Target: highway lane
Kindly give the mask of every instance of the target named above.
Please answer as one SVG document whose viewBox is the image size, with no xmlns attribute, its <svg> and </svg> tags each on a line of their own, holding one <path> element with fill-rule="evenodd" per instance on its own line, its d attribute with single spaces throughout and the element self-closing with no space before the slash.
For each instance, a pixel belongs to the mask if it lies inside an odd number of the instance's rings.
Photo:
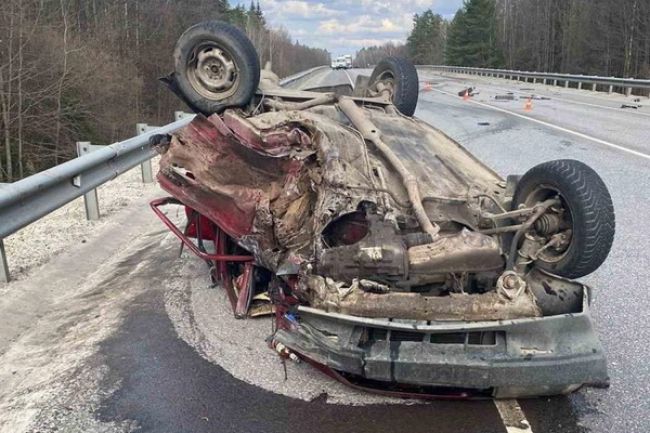
<svg viewBox="0 0 650 433">
<path fill-rule="evenodd" d="M 650 118 L 650 109 L 647 105 L 650 100 L 644 98 L 646 105 L 637 110 L 614 108 L 609 104 L 591 104 L 576 100 L 574 91 L 557 88 L 553 90 L 546 89 L 541 86 L 531 87 L 514 82 L 510 88 L 496 83 L 472 80 L 462 77 L 452 79 L 442 78 L 436 81 L 434 76 L 435 85 L 433 92 L 457 96 L 457 92 L 466 87 L 476 88 L 480 93 L 470 100 L 477 104 L 484 104 L 510 114 L 532 118 L 547 127 L 559 130 L 571 135 L 592 138 L 607 146 L 650 158 L 650 145 L 647 141 Z M 532 110 L 524 111 L 525 96 L 542 96 L 550 99 L 542 100 L 532 100 Z M 514 93 L 516 98 L 514 101 L 495 100 L 495 96 L 504 94 L 508 91 Z M 618 102 L 619 106 L 626 98 L 616 95 L 606 102 Z M 422 73 L 422 79 L 427 81 L 427 73 Z M 501 80 L 506 84 L 510 84 L 507 80 Z M 633 103 L 629 97 L 627 103 Z"/>
<path fill-rule="evenodd" d="M 623 111 L 633 115 L 650 116 L 650 109 L 647 98 L 635 96 L 627 97 L 618 93 L 595 92 L 586 90 L 580 90 L 573 88 L 565 88 L 561 86 L 545 85 L 541 83 L 507 80 L 500 78 L 464 75 L 465 74 L 441 73 L 434 72 L 426 68 L 420 68 L 420 78 L 425 80 L 429 77 L 444 78 L 457 83 L 462 83 L 478 87 L 478 91 L 484 86 L 504 92 L 512 92 L 520 96 L 528 96 L 532 94 L 548 97 L 571 104 L 583 105 L 609 109 L 619 112 Z M 622 109 L 622 104 L 631 105 L 642 105 L 636 109 L 630 107 Z"/>
<path fill-rule="evenodd" d="M 263 342 L 269 331 L 268 321 L 234 321 L 228 310 L 223 292 L 210 288 L 204 264 L 188 255 L 177 259 L 177 245 L 144 204 L 121 216 L 122 233 L 101 233 L 74 251 L 53 260 L 34 281 L 12 286 L 12 296 L 26 309 L 37 299 L 38 309 L 5 339 L 0 338 L 0 432 L 55 431 L 119 432 L 137 428 L 145 432 L 294 432 L 382 431 L 490 433 L 506 431 L 497 409 L 491 402 L 399 402 L 375 399 L 344 389 L 305 365 L 288 364 L 288 381 L 283 381 L 282 365 Z M 646 287 L 650 272 L 650 237 L 643 223 L 650 211 L 650 161 L 594 141 L 488 107 L 504 107 L 487 96 L 509 88 L 531 87 L 502 80 L 480 83 L 482 106 L 463 100 L 454 94 L 471 82 L 460 77 L 421 74 L 437 91 L 422 92 L 416 115 L 456 139 L 501 174 L 521 173 L 540 161 L 571 157 L 588 163 L 600 173 L 611 190 L 617 214 L 617 234 L 612 254 L 603 267 L 584 280 L 595 288 L 594 318 L 608 355 L 612 387 L 606 390 L 584 389 L 570 396 L 519 401 L 534 432 L 650 432 L 647 399 L 650 381 L 646 344 L 650 337 L 649 300 Z M 643 152 L 648 150 L 634 140 L 649 126 L 642 116 L 602 108 L 611 118 L 589 106 L 554 100 L 534 102 L 533 112 L 524 114 L 522 100 L 507 109 L 551 123 L 560 118 L 562 127 Z M 301 86 L 322 86 L 353 81 L 360 71 L 332 71 L 325 69 L 305 79 Z M 619 128 L 622 123 L 629 131 L 618 137 L 599 130 Z M 592 96 L 561 94 L 562 98 L 591 101 Z M 596 115 L 601 124 L 589 125 L 582 117 Z M 0 304 L 0 315 L 11 309 L 8 301 Z M 173 305 L 186 307 L 184 318 Z"/>
<path fill-rule="evenodd" d="M 421 74 L 421 79 L 431 82 L 433 91 L 421 93 L 416 116 L 441 129 L 503 175 L 524 172 L 535 164 L 552 159 L 569 158 L 582 160 L 600 173 L 612 194 L 617 218 L 617 232 L 612 252 L 603 266 L 583 281 L 594 287 L 595 299 L 592 307 L 595 321 L 607 353 L 612 384 L 609 390 L 585 389 L 569 397 L 567 401 L 581 424 L 595 431 L 607 431 L 614 428 L 620 431 L 648 431 L 650 427 L 648 416 L 650 405 L 645 397 L 650 389 L 650 368 L 647 362 L 647 340 L 650 336 L 649 298 L 647 288 L 650 277 L 650 236 L 645 226 L 650 209 L 650 160 L 571 133 L 549 127 L 490 107 L 503 108 L 503 103 L 494 101 L 493 96 L 505 88 L 515 91 L 528 86 L 503 80 L 478 81 L 435 74 Z M 526 113 L 523 109 L 524 101 L 519 100 L 509 103 L 506 108 L 516 113 L 538 119 L 646 154 L 650 154 L 650 147 L 647 140 L 650 121 L 635 112 L 568 103 L 552 99 L 548 101 L 533 101 L 533 111 Z M 458 97 L 456 93 L 469 85 L 475 85 L 481 93 L 476 99 L 484 105 L 477 105 Z M 531 412 L 546 412 L 546 407 L 539 401 L 524 402 L 524 410 L 531 416 Z M 561 99 L 576 98 L 574 91 L 560 93 Z M 646 99 L 641 113 L 648 113 L 648 103 Z"/>
</svg>

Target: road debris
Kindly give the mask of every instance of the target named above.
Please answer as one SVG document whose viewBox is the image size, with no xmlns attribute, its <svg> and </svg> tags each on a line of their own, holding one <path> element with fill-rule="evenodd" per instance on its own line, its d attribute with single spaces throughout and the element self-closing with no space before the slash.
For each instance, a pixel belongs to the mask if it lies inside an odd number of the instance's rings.
<svg viewBox="0 0 650 433">
<path fill-rule="evenodd" d="M 542 96 L 536 95 L 532 94 L 534 95 L 524 96 L 519 96 L 519 99 L 524 99 L 541 100 L 551 100 L 551 98 L 549 97 Z"/>
<path fill-rule="evenodd" d="M 465 98 L 467 98 L 475 96 L 479 94 L 479 92 L 476 92 L 475 88 L 471 87 L 466 88 L 458 92 L 458 96 Z"/>
</svg>

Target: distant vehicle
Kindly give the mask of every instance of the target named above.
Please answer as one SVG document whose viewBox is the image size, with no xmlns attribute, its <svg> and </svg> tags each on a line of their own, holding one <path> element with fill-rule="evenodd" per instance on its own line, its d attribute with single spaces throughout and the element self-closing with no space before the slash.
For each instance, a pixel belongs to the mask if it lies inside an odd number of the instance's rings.
<svg viewBox="0 0 650 433">
<path fill-rule="evenodd" d="M 331 66 L 332 69 L 348 69 L 352 68 L 352 56 L 350 55 L 346 55 L 338 57 L 332 61 Z"/>
</svg>

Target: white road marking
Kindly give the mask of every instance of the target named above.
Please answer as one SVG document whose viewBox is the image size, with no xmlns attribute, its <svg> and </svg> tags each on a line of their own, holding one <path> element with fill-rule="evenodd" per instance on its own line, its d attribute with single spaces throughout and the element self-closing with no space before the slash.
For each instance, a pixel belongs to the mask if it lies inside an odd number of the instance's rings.
<svg viewBox="0 0 650 433">
<path fill-rule="evenodd" d="M 355 85 L 352 79 L 348 73 L 347 70 L 343 70 L 343 71 L 348 79 L 350 83 L 350 84 L 354 89 L 354 85 Z"/>
<path fill-rule="evenodd" d="M 517 401 L 513 399 L 514 400 L 494 400 L 495 405 L 503 422 L 506 429 L 507 433 L 533 433 L 529 423 Z"/>
<path fill-rule="evenodd" d="M 569 129 L 544 121 L 509 110 L 473 100 L 471 99 L 467 101 L 476 104 L 480 106 L 505 113 L 524 119 L 573 135 L 585 139 L 607 146 L 645 159 L 650 160 L 650 154 L 643 153 L 623 146 L 600 139 L 580 132 Z M 456 98 L 455 94 L 434 88 L 431 90 Z"/>
</svg>

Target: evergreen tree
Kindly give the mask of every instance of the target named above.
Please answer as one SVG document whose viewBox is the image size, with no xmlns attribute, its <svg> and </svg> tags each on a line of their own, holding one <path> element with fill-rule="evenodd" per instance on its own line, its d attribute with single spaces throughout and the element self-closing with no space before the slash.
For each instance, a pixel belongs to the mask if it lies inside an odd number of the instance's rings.
<svg viewBox="0 0 650 433">
<path fill-rule="evenodd" d="M 452 65 L 479 67 L 498 67 L 502 65 L 502 57 L 497 43 L 496 32 L 496 19 L 495 0 L 466 0 L 461 10 L 457 12 L 449 28 L 446 53 L 446 63 Z"/>
<path fill-rule="evenodd" d="M 449 65 L 459 66 L 464 64 L 462 58 L 462 38 L 465 24 L 464 19 L 464 9 L 460 8 L 456 13 L 449 26 L 447 37 L 447 41 L 445 53 L 445 63 Z"/>
<path fill-rule="evenodd" d="M 413 29 L 407 41 L 407 45 L 409 56 L 415 64 L 441 64 L 443 59 L 445 41 L 444 22 L 441 16 L 432 12 L 431 10 L 426 10 L 422 15 L 416 14 L 413 19 Z"/>
</svg>

